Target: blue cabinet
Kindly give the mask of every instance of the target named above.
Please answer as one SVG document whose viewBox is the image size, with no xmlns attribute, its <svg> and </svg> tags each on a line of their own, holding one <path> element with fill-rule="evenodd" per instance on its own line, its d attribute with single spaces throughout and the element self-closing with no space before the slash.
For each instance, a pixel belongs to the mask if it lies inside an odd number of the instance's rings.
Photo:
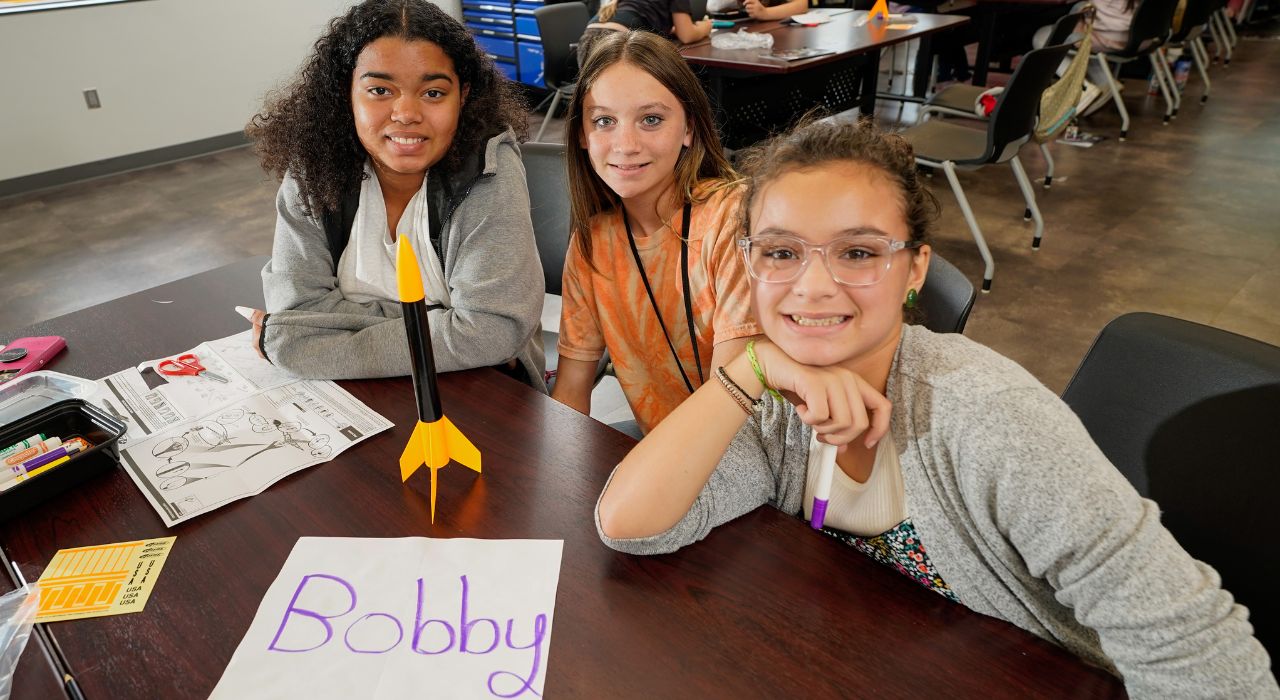
<svg viewBox="0 0 1280 700">
<path fill-rule="evenodd" d="M 464 24 L 476 39 L 478 45 L 495 60 L 499 70 L 510 79 L 538 87 L 545 87 L 543 75 L 542 47 L 533 11 L 543 5 L 542 0 L 462 0 L 462 11 Z"/>
</svg>

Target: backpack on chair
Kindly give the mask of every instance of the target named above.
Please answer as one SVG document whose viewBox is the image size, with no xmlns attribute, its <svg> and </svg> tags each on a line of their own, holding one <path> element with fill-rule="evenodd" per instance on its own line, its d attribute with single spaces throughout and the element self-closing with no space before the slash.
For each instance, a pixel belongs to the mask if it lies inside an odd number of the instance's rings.
<svg viewBox="0 0 1280 700">
<path fill-rule="evenodd" d="M 1091 11 L 1085 20 L 1085 30 L 1070 64 L 1060 79 L 1045 90 L 1041 99 L 1039 119 L 1033 134 L 1036 141 L 1040 143 L 1046 143 L 1054 139 L 1060 131 L 1066 127 L 1076 115 L 1090 59 L 1093 16 Z"/>
</svg>

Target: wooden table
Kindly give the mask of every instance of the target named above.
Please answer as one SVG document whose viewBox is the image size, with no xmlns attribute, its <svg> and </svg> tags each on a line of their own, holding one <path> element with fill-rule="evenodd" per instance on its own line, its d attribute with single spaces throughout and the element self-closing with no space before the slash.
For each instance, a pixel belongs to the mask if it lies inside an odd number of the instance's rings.
<svg viewBox="0 0 1280 700">
<path fill-rule="evenodd" d="M 874 21 L 858 27 L 866 11 L 845 11 L 832 16 L 831 21 L 813 28 L 777 21 L 747 23 L 748 31 L 773 35 L 773 50 L 812 48 L 832 50 L 830 54 L 797 61 L 777 60 L 758 50 L 718 50 L 707 40 L 680 49 L 688 63 L 705 68 L 713 101 L 722 115 L 725 144 L 731 148 L 748 145 L 787 125 L 809 109 L 820 106 L 833 113 L 857 106 L 862 115 L 874 114 L 880 54 L 882 49 L 968 23 L 968 17 L 924 14 L 916 14 L 916 23 L 905 29 L 893 29 Z"/>
<path fill-rule="evenodd" d="M 333 460 L 290 476 L 261 493 L 167 530 L 124 472 L 112 472 L 0 526 L 3 550 L 28 572 L 39 571 L 59 548 L 176 535 L 178 539 L 144 612 L 48 625 L 88 699 L 204 698 L 216 683 L 298 536 L 552 538 L 565 540 L 545 689 L 549 698 L 807 697 L 1121 697 L 1118 680 L 1026 632 L 948 601 L 772 508 L 761 508 L 674 555 L 644 558 L 615 553 L 599 543 L 592 521 L 594 503 L 611 469 L 633 445 L 633 440 L 487 368 L 439 376 L 446 413 L 485 454 L 483 476 L 458 468 L 442 471 L 437 522 L 429 524 L 425 469 L 402 486 L 396 461 L 415 419 L 413 392 L 408 379 L 342 382 L 347 390 L 397 424 L 394 429 L 358 445 Z M 260 303 L 259 257 L 22 329 L 20 335 L 58 333 L 68 338 L 69 350 L 49 368 L 92 378 L 244 329 L 232 305 Z M 48 665 L 34 645 L 23 657 L 14 698 L 48 698 Z"/>
</svg>

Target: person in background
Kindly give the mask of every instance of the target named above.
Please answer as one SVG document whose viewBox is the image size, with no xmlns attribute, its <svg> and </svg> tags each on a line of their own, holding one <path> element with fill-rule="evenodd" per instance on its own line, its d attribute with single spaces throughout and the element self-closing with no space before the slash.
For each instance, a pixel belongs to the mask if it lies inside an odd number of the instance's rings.
<svg viewBox="0 0 1280 700">
<path fill-rule="evenodd" d="M 741 187 L 737 176 L 723 155 L 706 93 L 684 60 L 669 41 L 649 32 L 625 31 L 602 37 L 582 68 L 566 121 L 567 169 L 571 200 L 571 240 L 563 274 L 563 304 L 559 338 L 559 363 L 552 397 L 584 413 L 590 413 L 591 392 L 599 358 L 607 347 L 617 376 L 641 432 L 650 430 L 709 378 L 708 371 L 741 351 L 746 338 L 759 332 L 748 307 L 746 272 L 736 262 L 735 242 Z"/>
<path fill-rule="evenodd" d="M 1267 653 L 1253 635 L 1247 610 L 1235 603 L 1212 568 L 1191 558 L 1161 523 L 1157 504 L 1142 498 L 1094 444 L 1078 419 L 1062 401 L 1017 364 L 959 334 L 940 334 L 903 322 L 924 283 L 930 261 L 929 230 L 938 205 L 919 180 L 910 145 L 867 124 L 816 123 L 799 127 L 746 156 L 744 169 L 752 178 L 746 196 L 742 262 L 752 277 L 752 302 L 766 337 L 714 369 L 715 376 L 634 447 L 612 474 L 596 505 L 596 529 L 607 546 L 639 555 L 669 552 L 699 541 L 714 528 L 765 504 L 808 518 L 812 525 L 945 598 L 1025 629 L 1121 676 L 1131 697 L 1280 697 Z"/>
<path fill-rule="evenodd" d="M 332 22 L 295 80 L 271 98 L 247 128 L 265 169 L 281 179 L 272 257 L 262 272 L 267 310 L 253 315 L 255 343 L 264 358 L 303 377 L 338 379 L 406 375 L 411 370 L 396 282 L 396 239 L 411 235 L 431 309 L 428 318 L 438 371 L 490 366 L 544 390 L 540 323 L 543 283 L 517 138 L 528 129 L 523 102 L 462 25 L 426 0 L 366 0 Z"/>
<path fill-rule="evenodd" d="M 592 17 L 578 44 L 578 60 L 580 66 L 585 64 L 593 44 L 602 37 L 614 32 L 635 30 L 652 32 L 686 45 L 708 38 L 712 29 L 712 20 L 705 17 L 693 18 L 692 0 L 615 0 L 609 3 L 601 5 L 597 14 Z"/>
</svg>

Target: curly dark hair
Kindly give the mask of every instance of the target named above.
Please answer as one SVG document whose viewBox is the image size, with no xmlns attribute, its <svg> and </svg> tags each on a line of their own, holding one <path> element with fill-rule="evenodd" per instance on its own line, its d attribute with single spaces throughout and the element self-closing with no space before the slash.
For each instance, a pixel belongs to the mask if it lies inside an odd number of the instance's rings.
<svg viewBox="0 0 1280 700">
<path fill-rule="evenodd" d="M 527 138 L 526 106 L 514 85 L 498 72 L 491 58 L 480 49 L 463 25 L 426 0 L 366 0 L 330 22 L 328 31 L 317 40 L 312 54 L 291 84 L 269 94 L 261 113 L 254 116 L 246 128 L 264 169 L 282 180 L 286 173 L 297 179 L 304 199 L 303 210 L 315 215 L 337 211 L 343 196 L 364 178 L 363 164 L 367 156 L 356 132 L 350 96 L 352 76 L 359 55 L 368 44 L 387 36 L 428 41 L 439 46 L 451 60 L 461 83 L 470 88 L 451 147 L 437 166 L 446 171 L 456 168 L 462 160 L 495 134 L 512 127 L 522 142 Z"/>
</svg>

